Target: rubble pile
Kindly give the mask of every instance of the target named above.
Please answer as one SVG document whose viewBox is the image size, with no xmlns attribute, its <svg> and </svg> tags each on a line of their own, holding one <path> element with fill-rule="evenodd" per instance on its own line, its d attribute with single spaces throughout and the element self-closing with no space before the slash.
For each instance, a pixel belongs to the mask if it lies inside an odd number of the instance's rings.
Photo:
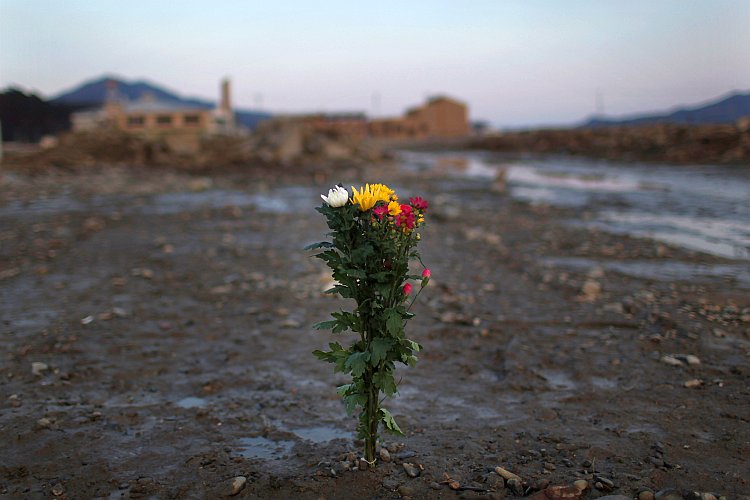
<svg viewBox="0 0 750 500">
<path fill-rule="evenodd" d="M 262 123 L 254 133 L 243 135 L 220 135 L 205 137 L 196 142 L 195 152 L 178 151 L 172 148 L 164 137 L 154 136 L 150 137 L 109 130 L 81 133 L 68 133 L 46 146 L 23 154 L 9 155 L 3 165 L 32 171 L 53 168 L 75 169 L 104 165 L 165 166 L 189 170 L 203 170 L 227 167 L 255 167 L 269 165 L 292 167 L 336 163 L 352 163 L 376 161 L 382 158 L 380 150 L 363 139 L 329 132 L 318 131 L 303 123 L 280 119 Z"/>
<path fill-rule="evenodd" d="M 499 134 L 477 138 L 470 142 L 470 148 L 507 152 L 528 152 L 544 154 L 567 154 L 598 157 L 615 160 L 655 161 L 677 163 L 741 163 L 750 161 L 750 130 L 732 125 L 708 125 L 694 126 L 670 124 L 592 128 L 534 130 Z"/>
</svg>

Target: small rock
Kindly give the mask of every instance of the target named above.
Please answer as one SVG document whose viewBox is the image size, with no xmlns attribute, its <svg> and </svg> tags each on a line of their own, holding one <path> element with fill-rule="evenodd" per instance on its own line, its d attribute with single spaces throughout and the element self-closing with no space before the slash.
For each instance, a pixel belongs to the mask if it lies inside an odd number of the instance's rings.
<svg viewBox="0 0 750 500">
<path fill-rule="evenodd" d="M 601 293 L 602 288 L 600 283 L 592 279 L 588 279 L 583 285 L 581 291 L 581 297 L 583 301 L 593 302 L 597 300 Z"/>
<path fill-rule="evenodd" d="M 415 490 L 412 488 L 406 485 L 400 485 L 397 490 L 399 494 L 403 497 L 412 497 L 414 494 Z"/>
<path fill-rule="evenodd" d="M 583 492 L 574 486 L 569 486 L 562 485 L 558 486 L 552 486 L 530 497 L 535 500 L 576 500 L 580 499 Z"/>
<path fill-rule="evenodd" d="M 495 472 L 490 472 L 486 477 L 486 483 L 490 488 L 495 489 L 503 489 L 505 486 L 505 481 L 500 475 Z"/>
<path fill-rule="evenodd" d="M 413 464 L 411 463 L 406 463 L 406 462 L 402 464 L 404 469 L 406 473 L 409 477 L 414 478 L 418 477 L 421 473 L 420 469 Z"/>
<path fill-rule="evenodd" d="M 654 493 L 650 489 L 646 488 L 643 488 L 638 491 L 637 498 L 637 500 L 655 500 Z"/>
<path fill-rule="evenodd" d="M 441 485 L 438 483 L 434 481 L 432 481 L 429 485 L 430 488 L 434 490 L 439 490 L 441 489 Z"/>
<path fill-rule="evenodd" d="M 574 481 L 573 486 L 574 486 L 582 492 L 589 488 L 589 482 L 583 479 L 579 479 L 579 480 Z"/>
<path fill-rule="evenodd" d="M 717 498 L 714 494 L 706 492 L 702 492 L 704 493 L 700 493 L 700 499 L 703 500 L 717 500 Z"/>
<path fill-rule="evenodd" d="M 44 375 L 42 374 L 49 369 L 49 367 L 46 363 L 40 362 L 33 362 L 31 365 L 31 370 L 33 375 L 38 376 Z"/>
<path fill-rule="evenodd" d="M 53 424 L 52 420 L 46 417 L 41 418 L 37 420 L 37 425 L 39 428 L 46 429 L 51 428 Z"/>
<path fill-rule="evenodd" d="M 363 458 L 358 459 L 358 470 L 363 471 L 369 470 L 370 466 L 368 462 Z"/>
<path fill-rule="evenodd" d="M 686 361 L 688 365 L 695 366 L 702 364 L 700 360 L 697 356 L 693 355 L 686 355 L 685 357 L 685 361 Z"/>
<path fill-rule="evenodd" d="M 60 496 L 64 494 L 65 493 L 65 489 L 63 485 L 64 484 L 57 482 L 51 489 L 51 491 L 54 496 Z"/>
<path fill-rule="evenodd" d="M 93 322 L 94 320 L 94 316 L 93 318 L 92 314 L 81 319 L 81 324 L 83 325 L 87 325 Z"/>
<path fill-rule="evenodd" d="M 545 489 L 549 487 L 550 481 L 547 479 L 541 479 L 531 483 L 529 487 L 533 491 L 540 491 Z"/>
<path fill-rule="evenodd" d="M 622 495 L 605 495 L 607 496 L 602 496 L 597 499 L 599 500 L 632 500 L 632 498 L 628 496 Z"/>
<path fill-rule="evenodd" d="M 655 494 L 655 500 L 683 500 L 683 496 L 681 492 L 673 488 L 666 488 L 659 491 Z"/>
<path fill-rule="evenodd" d="M 518 476 L 508 478 L 506 481 L 506 486 L 511 490 L 514 495 L 520 496 L 524 496 L 524 490 L 522 482 Z"/>
<path fill-rule="evenodd" d="M 675 357 L 670 355 L 665 355 L 660 358 L 660 361 L 668 365 L 673 366 L 684 366 L 684 363 Z"/>
<path fill-rule="evenodd" d="M 391 461 L 391 457 L 389 451 L 385 448 L 381 448 L 380 451 L 380 460 L 387 463 Z"/>
<path fill-rule="evenodd" d="M 127 311 L 124 309 L 120 307 L 113 307 L 112 309 L 112 313 L 117 317 L 122 318 L 127 316 Z"/>
<path fill-rule="evenodd" d="M 390 453 L 397 453 L 402 450 L 405 446 L 405 445 L 406 444 L 402 443 L 393 442 L 389 444 L 386 447 Z"/>
<path fill-rule="evenodd" d="M 543 463 L 543 467 L 545 470 L 552 471 L 556 470 L 556 466 L 552 463 L 548 462 Z"/>
<path fill-rule="evenodd" d="M 232 496 L 237 495 L 245 486 L 247 482 L 247 478 L 244 476 L 235 476 L 231 481 L 230 485 L 230 489 L 229 495 Z"/>
<path fill-rule="evenodd" d="M 607 488 L 611 490 L 615 487 L 615 486 L 614 482 L 607 478 L 599 475 L 594 475 L 594 479 L 599 482 Z"/>
<path fill-rule="evenodd" d="M 693 379 L 689 380 L 684 383 L 684 387 L 689 388 L 695 388 L 699 387 L 703 385 L 703 381 L 699 379 Z"/>
<path fill-rule="evenodd" d="M 520 482 L 522 482 L 521 478 L 517 475 L 499 466 L 495 468 L 495 472 L 502 477 L 507 481 L 513 479 L 517 480 Z"/>
<path fill-rule="evenodd" d="M 299 328 L 302 324 L 298 321 L 290 318 L 285 320 L 281 323 L 281 328 Z"/>
</svg>

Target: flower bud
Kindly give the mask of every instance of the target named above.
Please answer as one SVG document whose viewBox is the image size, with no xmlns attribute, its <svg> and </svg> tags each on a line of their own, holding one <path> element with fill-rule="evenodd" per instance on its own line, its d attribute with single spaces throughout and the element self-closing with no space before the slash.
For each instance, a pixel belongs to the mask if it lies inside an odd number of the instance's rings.
<svg viewBox="0 0 750 500">
<path fill-rule="evenodd" d="M 429 279 L 431 276 L 431 272 L 429 268 L 425 268 L 422 273 L 422 278 L 425 279 Z"/>
<path fill-rule="evenodd" d="M 403 287 L 403 292 L 406 296 L 410 295 L 413 289 L 412 285 L 410 283 L 406 283 Z"/>
</svg>

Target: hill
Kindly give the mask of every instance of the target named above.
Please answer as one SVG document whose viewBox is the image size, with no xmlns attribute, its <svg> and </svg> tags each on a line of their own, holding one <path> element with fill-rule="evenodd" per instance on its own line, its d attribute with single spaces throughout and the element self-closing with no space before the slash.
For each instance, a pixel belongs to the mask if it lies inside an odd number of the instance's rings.
<svg viewBox="0 0 750 500">
<path fill-rule="evenodd" d="M 72 89 L 64 92 L 51 99 L 51 103 L 80 107 L 94 107 L 99 106 L 105 101 L 107 93 L 107 81 L 114 80 L 118 83 L 118 93 L 125 98 L 133 100 L 140 98 L 143 94 L 150 93 L 160 100 L 209 109 L 215 107 L 215 102 L 208 100 L 196 98 L 185 98 L 175 92 L 144 80 L 130 82 L 117 77 L 103 76 L 94 80 L 87 81 Z M 238 121 L 243 125 L 249 128 L 254 128 L 258 123 L 271 117 L 268 113 L 245 110 L 235 110 Z"/>
<path fill-rule="evenodd" d="M 2 141 L 37 142 L 45 135 L 57 133 L 70 128 L 70 114 L 77 109 L 74 105 L 46 101 L 34 93 L 28 93 L 16 88 L 8 88 L 0 93 L 0 123 L 2 123 Z"/>
<path fill-rule="evenodd" d="M 750 116 L 750 92 L 746 93 L 735 92 L 728 95 L 707 103 L 691 107 L 682 107 L 662 113 L 652 113 L 620 118 L 593 117 L 584 123 L 582 127 L 594 127 L 632 125 L 645 125 L 659 123 L 667 123 L 693 125 L 716 124 L 733 124 L 741 117 Z"/>
</svg>

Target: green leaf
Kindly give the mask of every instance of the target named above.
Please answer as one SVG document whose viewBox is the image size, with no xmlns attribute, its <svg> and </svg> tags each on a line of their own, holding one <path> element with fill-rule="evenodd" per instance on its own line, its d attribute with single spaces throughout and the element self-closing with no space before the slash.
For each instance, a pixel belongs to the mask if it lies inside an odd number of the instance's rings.
<svg viewBox="0 0 750 500">
<path fill-rule="evenodd" d="M 326 290 L 324 293 L 327 294 L 334 294 L 338 293 L 341 297 L 346 298 L 353 298 L 351 290 L 348 286 L 340 285 L 336 285 L 331 288 Z"/>
<path fill-rule="evenodd" d="M 313 329 L 318 330 L 332 329 L 333 328 L 337 325 L 338 321 L 336 320 L 329 320 L 327 321 L 319 322 L 314 324 L 312 327 Z"/>
<path fill-rule="evenodd" d="M 376 386 L 381 390 L 388 396 L 393 396 L 397 391 L 397 386 L 392 371 L 385 371 L 383 372 L 379 372 L 374 375 L 373 380 Z"/>
<path fill-rule="evenodd" d="M 329 242 L 326 241 L 322 242 L 318 242 L 308 245 L 304 247 L 304 250 L 313 250 L 321 248 L 333 248 L 334 245 Z"/>
<path fill-rule="evenodd" d="M 374 339 L 373 339 L 370 345 L 370 361 L 373 366 L 377 366 L 381 361 L 386 359 L 388 351 L 389 351 L 393 344 L 393 342 L 387 338 L 379 337 Z"/>
<path fill-rule="evenodd" d="M 340 311 L 332 313 L 332 316 L 337 319 L 338 324 L 333 329 L 333 333 L 339 333 L 350 329 L 353 331 L 359 331 L 359 319 L 356 314 L 350 312 Z"/>
<path fill-rule="evenodd" d="M 371 244 L 366 242 L 365 244 L 355 249 L 352 253 L 352 260 L 359 262 L 363 262 L 371 255 L 375 252 Z"/>
<path fill-rule="evenodd" d="M 360 377 L 364 372 L 367 366 L 370 355 L 368 352 L 357 352 L 349 355 L 345 363 L 344 367 L 346 371 L 351 371 L 354 377 Z"/>
<path fill-rule="evenodd" d="M 393 336 L 398 336 L 402 332 L 403 328 L 403 323 L 402 316 L 394 309 L 389 309 L 386 313 L 386 328 L 389 334 Z"/>
<path fill-rule="evenodd" d="M 400 436 L 404 436 L 404 434 L 396 422 L 391 414 L 388 410 L 384 408 L 380 408 L 381 418 L 384 424 L 385 429 L 391 433 Z"/>
<path fill-rule="evenodd" d="M 403 339 L 403 341 L 402 342 L 406 344 L 409 348 L 415 352 L 419 352 L 421 349 L 421 345 L 416 342 L 413 341 L 408 339 Z"/>
<path fill-rule="evenodd" d="M 348 268 L 344 270 L 344 273 L 348 276 L 352 278 L 359 279 L 366 279 L 367 275 L 365 271 L 358 269 Z"/>
</svg>

